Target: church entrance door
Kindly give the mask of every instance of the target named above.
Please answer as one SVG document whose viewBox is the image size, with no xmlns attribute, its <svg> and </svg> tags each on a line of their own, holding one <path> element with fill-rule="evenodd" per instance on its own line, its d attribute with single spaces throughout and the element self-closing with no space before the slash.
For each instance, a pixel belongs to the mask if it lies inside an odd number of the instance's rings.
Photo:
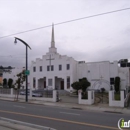
<svg viewBox="0 0 130 130">
<path fill-rule="evenodd" d="M 44 88 L 46 88 L 46 81 L 44 81 Z"/>
<path fill-rule="evenodd" d="M 64 81 L 61 81 L 61 90 L 64 90 Z"/>
</svg>

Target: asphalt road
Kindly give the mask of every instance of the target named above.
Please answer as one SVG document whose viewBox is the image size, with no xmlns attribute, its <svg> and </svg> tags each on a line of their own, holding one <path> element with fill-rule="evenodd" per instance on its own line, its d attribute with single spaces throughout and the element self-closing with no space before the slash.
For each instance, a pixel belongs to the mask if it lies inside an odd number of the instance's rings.
<svg viewBox="0 0 130 130">
<path fill-rule="evenodd" d="M 130 121 L 130 115 L 118 113 L 101 112 L 89 111 L 73 109 L 69 109 L 57 107 L 40 105 L 24 103 L 13 102 L 5 101 L 0 101 L 0 117 L 4 117 L 7 118 L 21 121 L 34 124 L 51 127 L 56 129 L 59 130 L 103 130 L 111 130 L 118 129 L 117 127 L 117 123 L 120 118 L 123 118 L 128 121 L 129 119 Z"/>
</svg>

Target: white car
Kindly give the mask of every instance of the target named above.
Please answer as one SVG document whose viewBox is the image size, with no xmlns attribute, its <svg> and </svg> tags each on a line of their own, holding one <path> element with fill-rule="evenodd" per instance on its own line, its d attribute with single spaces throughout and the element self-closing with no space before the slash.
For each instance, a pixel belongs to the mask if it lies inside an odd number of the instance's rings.
<svg viewBox="0 0 130 130">
<path fill-rule="evenodd" d="M 42 97 L 43 96 L 42 93 L 37 93 L 39 92 L 35 93 L 37 92 L 32 92 L 32 96 L 35 97 Z"/>
<path fill-rule="evenodd" d="M 20 92 L 20 95 L 26 95 L 26 91 L 24 90 Z M 28 94 L 29 96 L 30 92 L 28 89 Z"/>
</svg>

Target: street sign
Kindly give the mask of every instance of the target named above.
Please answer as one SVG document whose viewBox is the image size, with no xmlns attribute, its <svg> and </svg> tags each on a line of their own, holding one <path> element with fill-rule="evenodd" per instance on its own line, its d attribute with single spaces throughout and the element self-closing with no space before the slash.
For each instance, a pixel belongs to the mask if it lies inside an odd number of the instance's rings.
<svg viewBox="0 0 130 130">
<path fill-rule="evenodd" d="M 29 75 L 30 73 L 30 71 L 29 70 L 25 70 L 25 75 Z"/>
</svg>

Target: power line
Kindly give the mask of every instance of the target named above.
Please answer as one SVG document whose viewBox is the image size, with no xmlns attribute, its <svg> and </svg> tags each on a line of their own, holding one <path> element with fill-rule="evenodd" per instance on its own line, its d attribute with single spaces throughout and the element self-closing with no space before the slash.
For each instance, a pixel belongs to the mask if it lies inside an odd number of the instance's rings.
<svg viewBox="0 0 130 130">
<path fill-rule="evenodd" d="M 0 58 L 11 58 L 9 59 L 16 58 L 26 58 L 24 57 L 1 57 L 0 55 Z"/>
<path fill-rule="evenodd" d="M 26 57 L 20 56 L 16 56 L 10 55 L 8 56 L 0 56 L 0 58 L 24 58 Z"/>
<path fill-rule="evenodd" d="M 0 55 L 0 57 L 14 57 L 21 56 L 25 56 L 25 54 L 12 55 L 11 54 L 9 55 Z"/>
<path fill-rule="evenodd" d="M 63 24 L 67 23 L 81 20 L 85 19 L 99 16 L 109 14 L 118 12 L 122 11 L 129 10 L 130 8 L 123 8 L 125 9 L 116 10 L 108 12 L 97 14 L 84 17 L 75 19 L 62 22 L 54 24 L 57 25 Z M 49 25 L 45 26 L 37 28 L 24 31 L 12 34 L 0 37 L 0 39 L 8 37 L 13 36 L 17 34 L 20 34 L 29 32 L 41 29 L 49 27 L 53 26 L 52 25 Z"/>
</svg>

